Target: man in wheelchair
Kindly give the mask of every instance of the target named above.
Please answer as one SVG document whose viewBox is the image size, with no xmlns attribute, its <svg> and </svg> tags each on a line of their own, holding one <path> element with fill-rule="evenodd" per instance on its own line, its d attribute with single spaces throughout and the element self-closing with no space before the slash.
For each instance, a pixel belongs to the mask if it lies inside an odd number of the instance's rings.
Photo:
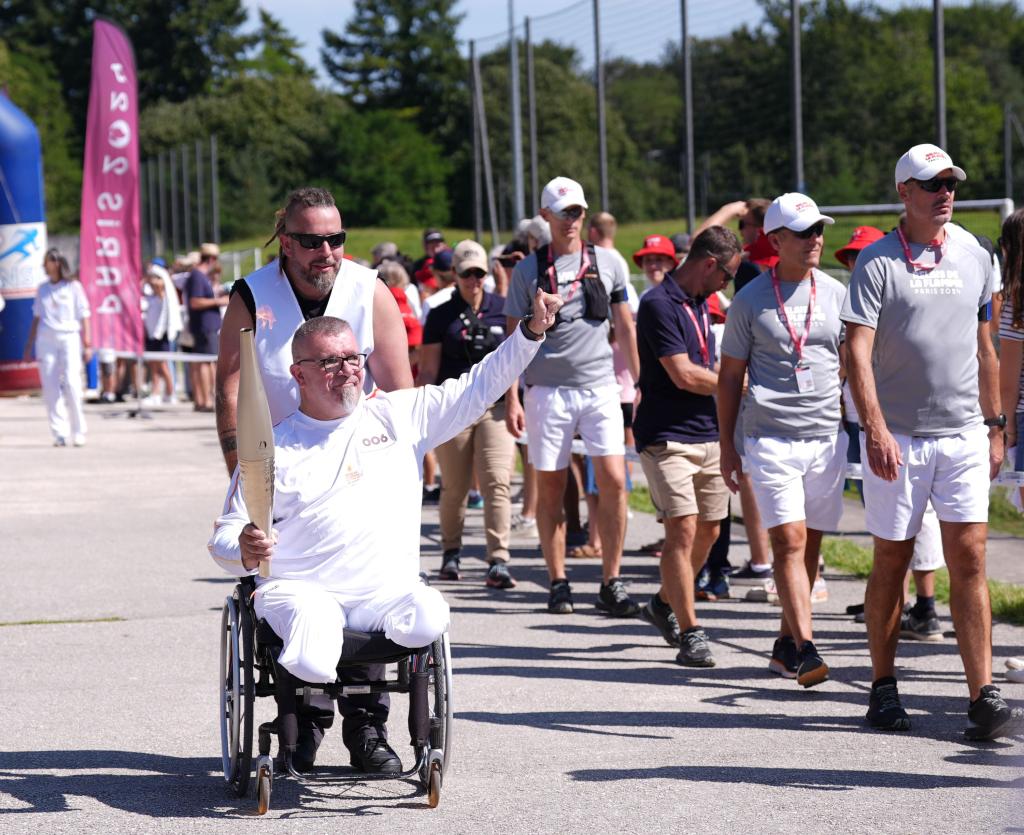
<svg viewBox="0 0 1024 835">
<path fill-rule="evenodd" d="M 299 327 L 292 342 L 292 373 L 300 389 L 300 408 L 275 426 L 274 532 L 270 537 L 249 523 L 236 469 L 207 549 L 222 568 L 235 576 L 256 575 L 260 561 L 271 561 L 270 578 L 256 577 L 255 610 L 284 642 L 277 662 L 291 675 L 311 685 L 336 682 L 344 628 L 381 632 L 392 642 L 411 649 L 427 646 L 449 627 L 449 608 L 438 591 L 423 584 L 418 573 L 423 453 L 450 439 L 479 418 L 515 381 L 536 354 L 545 331 L 553 324 L 562 299 L 537 290 L 532 315 L 500 347 L 463 376 L 440 385 L 363 396 L 364 358 L 347 323 L 334 317 L 311 318 Z M 364 771 L 400 772 L 401 761 L 387 743 L 385 728 L 368 727 L 351 763 Z M 329 718 L 307 712 L 300 716 L 299 741 L 291 762 L 300 770 L 311 768 Z"/>
</svg>

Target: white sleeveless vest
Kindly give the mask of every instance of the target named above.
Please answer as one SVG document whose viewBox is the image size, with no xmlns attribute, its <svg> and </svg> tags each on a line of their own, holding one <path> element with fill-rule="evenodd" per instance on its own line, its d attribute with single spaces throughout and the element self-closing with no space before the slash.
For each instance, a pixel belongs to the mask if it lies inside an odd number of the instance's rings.
<svg viewBox="0 0 1024 835">
<path fill-rule="evenodd" d="M 272 423 L 276 424 L 299 407 L 299 388 L 289 371 L 292 362 L 291 347 L 293 335 L 304 319 L 289 280 L 279 267 L 279 262 L 275 260 L 244 278 L 254 297 L 256 315 L 255 341 L 257 357 L 270 407 Z M 360 350 L 369 354 L 373 352 L 373 303 L 377 273 L 346 259 L 342 262 L 324 313 L 350 323 Z M 366 391 L 371 391 L 374 385 L 367 369 L 365 383 Z"/>
</svg>

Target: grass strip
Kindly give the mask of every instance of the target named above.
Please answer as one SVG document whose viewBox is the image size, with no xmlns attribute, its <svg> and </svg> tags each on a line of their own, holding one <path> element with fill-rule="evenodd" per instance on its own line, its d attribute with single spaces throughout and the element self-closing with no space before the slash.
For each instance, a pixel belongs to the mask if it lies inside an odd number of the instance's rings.
<svg viewBox="0 0 1024 835">
<path fill-rule="evenodd" d="M 822 555 L 827 566 L 865 580 L 870 575 L 873 558 L 871 550 L 845 540 L 827 537 L 823 542 Z M 1002 622 L 1017 625 L 1024 625 L 1024 586 L 991 579 L 988 582 L 993 618 Z M 935 571 L 935 585 L 936 599 L 948 605 L 950 597 L 949 578 L 948 571 L 944 568 Z"/>
<path fill-rule="evenodd" d="M 119 617 L 113 617 L 82 619 L 37 619 L 21 621 L 0 622 L 0 627 L 30 626 L 39 625 L 74 624 L 107 623 L 122 622 L 126 619 Z"/>
</svg>

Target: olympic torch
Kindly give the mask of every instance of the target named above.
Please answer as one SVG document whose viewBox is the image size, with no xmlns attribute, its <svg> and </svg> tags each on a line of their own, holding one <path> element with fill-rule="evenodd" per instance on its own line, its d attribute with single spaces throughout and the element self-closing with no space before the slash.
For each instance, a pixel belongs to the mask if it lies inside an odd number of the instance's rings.
<svg viewBox="0 0 1024 835">
<path fill-rule="evenodd" d="M 240 332 L 240 372 L 237 405 L 237 448 L 242 494 L 249 512 L 250 521 L 270 538 L 272 530 L 272 514 L 275 470 L 273 432 L 269 405 L 256 358 L 254 328 L 243 328 Z M 264 560 L 259 563 L 259 575 L 265 578 L 270 576 L 270 563 Z"/>
</svg>

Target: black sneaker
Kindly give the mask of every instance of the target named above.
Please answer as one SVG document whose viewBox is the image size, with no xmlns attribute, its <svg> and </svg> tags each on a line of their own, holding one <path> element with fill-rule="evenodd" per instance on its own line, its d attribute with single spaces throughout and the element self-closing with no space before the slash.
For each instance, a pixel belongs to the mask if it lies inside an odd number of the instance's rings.
<svg viewBox="0 0 1024 835">
<path fill-rule="evenodd" d="M 402 763 L 396 752 L 390 747 L 385 739 L 379 736 L 367 736 L 358 742 L 350 751 L 350 762 L 352 766 L 363 772 L 381 774 L 396 774 L 402 772 Z"/>
<path fill-rule="evenodd" d="M 314 766 L 318 748 L 324 737 L 324 730 L 314 722 L 300 719 L 296 750 L 292 756 L 292 763 L 295 770 L 301 773 L 309 772 Z"/>
<path fill-rule="evenodd" d="M 681 646 L 681 634 L 677 618 L 669 605 L 661 600 L 656 593 L 640 611 L 640 618 L 656 627 L 668 645 L 677 648 Z"/>
<path fill-rule="evenodd" d="M 440 494 L 441 489 L 440 486 L 430 487 L 423 486 L 422 494 L 423 498 L 421 502 L 425 505 L 435 505 L 439 504 Z"/>
<path fill-rule="evenodd" d="M 496 562 L 491 565 L 485 578 L 485 582 L 488 587 L 500 589 L 508 589 L 516 586 L 516 582 L 510 573 L 504 562 Z"/>
<path fill-rule="evenodd" d="M 732 572 L 729 576 L 729 581 L 736 581 L 742 583 L 758 583 L 766 579 L 773 577 L 773 570 L 771 565 L 768 565 L 765 570 L 758 571 L 753 568 L 753 564 L 748 561 L 743 568 Z"/>
<path fill-rule="evenodd" d="M 828 680 L 829 668 L 821 657 L 813 643 L 809 641 L 805 641 L 800 648 L 797 655 L 798 664 L 796 677 L 799 684 L 807 689 Z"/>
<path fill-rule="evenodd" d="M 785 678 L 792 679 L 797 677 L 799 663 L 797 649 L 794 639 L 790 636 L 781 636 L 774 642 L 771 658 L 769 664 L 769 671 Z"/>
<path fill-rule="evenodd" d="M 712 656 L 707 635 L 700 626 L 689 629 L 682 633 L 681 640 L 681 647 L 676 658 L 677 663 L 684 666 L 705 668 L 715 666 L 715 661 Z"/>
<path fill-rule="evenodd" d="M 1017 708 L 1010 708 L 1001 695 L 999 688 L 995 685 L 982 686 L 979 698 L 969 704 L 968 717 L 972 725 L 965 730 L 965 738 L 975 741 L 991 740 L 1001 737 L 1010 737 L 1024 734 L 1024 710 Z"/>
<path fill-rule="evenodd" d="M 552 582 L 549 595 L 548 608 L 549 613 L 564 614 L 569 614 L 573 612 L 573 607 L 570 584 L 567 580 L 563 579 Z"/>
<path fill-rule="evenodd" d="M 870 725 L 876 729 L 890 731 L 909 731 L 911 726 L 910 718 L 902 707 L 895 678 L 887 677 L 875 682 L 872 686 L 869 702 L 869 707 L 866 717 Z"/>
<path fill-rule="evenodd" d="M 943 632 L 936 613 L 933 609 L 920 618 L 912 608 L 901 616 L 900 637 L 914 640 L 930 642 L 941 642 L 943 638 Z"/>
<path fill-rule="evenodd" d="M 599 595 L 595 605 L 599 610 L 606 612 L 610 617 L 628 618 L 636 617 L 640 611 L 639 605 L 629 597 L 624 584 L 619 577 L 609 579 L 608 584 L 602 583 L 599 590 Z"/>
<path fill-rule="evenodd" d="M 460 549 L 450 549 L 443 552 L 442 565 L 439 571 L 439 578 L 446 580 L 461 580 L 460 567 L 460 559 L 461 553 Z"/>
</svg>

